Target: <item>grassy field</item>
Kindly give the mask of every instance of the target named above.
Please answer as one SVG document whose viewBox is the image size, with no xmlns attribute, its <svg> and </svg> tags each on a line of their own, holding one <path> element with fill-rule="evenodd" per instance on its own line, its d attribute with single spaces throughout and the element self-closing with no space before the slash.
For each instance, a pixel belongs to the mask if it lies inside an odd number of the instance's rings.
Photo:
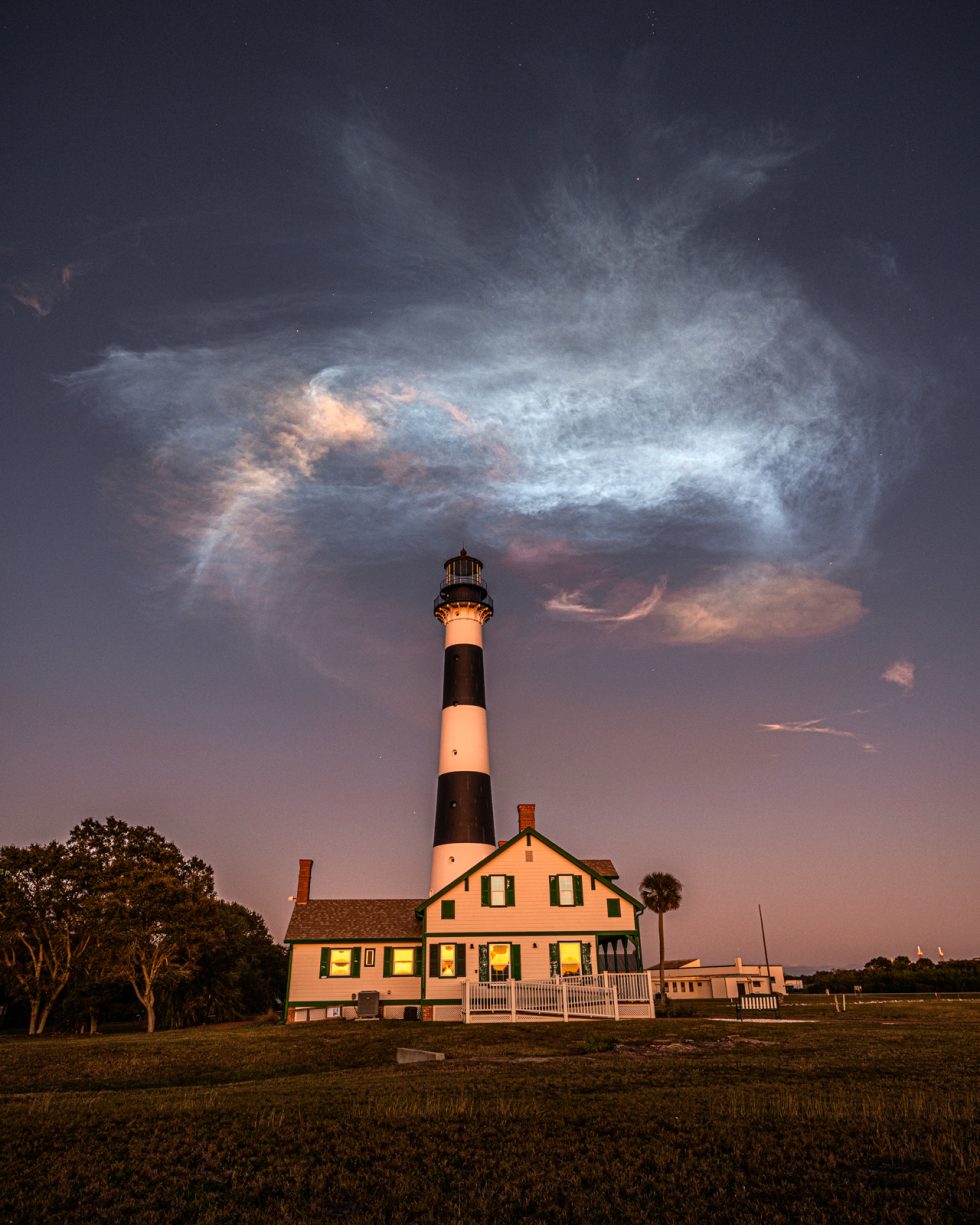
<svg viewBox="0 0 980 1225">
<path fill-rule="evenodd" d="M 565 1222 L 976 1222 L 979 1218 L 980 1002 L 865 1004 L 838 1015 L 827 1000 L 785 1009 L 797 1024 L 733 1023 L 682 1015 L 650 1022 L 463 1026 L 402 1023 L 228 1026 L 194 1031 L 87 1038 L 0 1038 L 0 1088 L 3 1110 L 0 1222 L 89 1222 Z M 443 1050 L 445 1063 L 398 1066 L 397 1045 Z"/>
</svg>

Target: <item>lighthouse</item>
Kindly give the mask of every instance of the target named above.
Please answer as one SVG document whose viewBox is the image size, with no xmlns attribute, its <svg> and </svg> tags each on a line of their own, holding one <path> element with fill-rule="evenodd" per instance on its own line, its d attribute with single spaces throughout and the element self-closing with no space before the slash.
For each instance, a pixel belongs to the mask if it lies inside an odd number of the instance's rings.
<svg viewBox="0 0 980 1225">
<path fill-rule="evenodd" d="M 446 561 L 444 579 L 434 603 L 434 614 L 445 626 L 444 675 L 437 797 L 430 882 L 430 897 L 496 849 L 492 806 L 483 659 L 483 625 L 493 614 L 493 604 L 484 583 L 482 562 L 461 549 L 459 555 Z"/>
</svg>

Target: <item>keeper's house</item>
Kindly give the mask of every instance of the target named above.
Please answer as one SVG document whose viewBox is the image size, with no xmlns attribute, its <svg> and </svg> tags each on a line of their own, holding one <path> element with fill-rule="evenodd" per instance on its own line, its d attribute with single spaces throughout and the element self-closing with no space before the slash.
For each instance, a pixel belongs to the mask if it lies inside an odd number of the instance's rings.
<svg viewBox="0 0 980 1225">
<path fill-rule="evenodd" d="M 609 859 L 576 859 L 535 829 L 535 805 L 521 804 L 517 833 L 431 896 L 423 899 L 318 899 L 309 897 L 312 861 L 301 860 L 295 908 L 285 938 L 291 949 L 286 1020 L 291 1022 L 356 1016 L 359 993 L 377 990 L 385 1018 L 412 1016 L 434 1020 L 461 1020 L 613 1015 L 610 984 L 618 987 L 615 1016 L 650 1016 L 648 976 L 638 972 L 642 964 L 638 926 L 643 904 L 617 886 L 617 871 Z"/>
</svg>

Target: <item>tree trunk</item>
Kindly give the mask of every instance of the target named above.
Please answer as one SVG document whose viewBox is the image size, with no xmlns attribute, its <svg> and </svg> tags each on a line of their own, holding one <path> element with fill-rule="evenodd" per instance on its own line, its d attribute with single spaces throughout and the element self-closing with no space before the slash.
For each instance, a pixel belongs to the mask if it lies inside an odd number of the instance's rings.
<svg viewBox="0 0 980 1225">
<path fill-rule="evenodd" d="M 89 1024 L 88 1031 L 89 1035 L 94 1035 L 98 1033 L 98 1015 L 94 1009 L 90 1009 L 89 1016 Z"/>
<path fill-rule="evenodd" d="M 38 1034 L 38 1023 L 39 1001 L 32 999 L 30 1007 L 30 1013 L 28 1034 L 32 1036 Z"/>
<path fill-rule="evenodd" d="M 659 970 L 661 1002 L 664 1007 L 668 1004 L 665 988 L 665 950 L 664 927 L 664 914 L 661 910 L 658 914 L 659 943 L 660 957 Z"/>
<path fill-rule="evenodd" d="M 144 1001 L 144 1005 L 146 1010 L 146 1033 L 155 1033 L 155 1006 L 154 993 L 151 987 L 146 993 Z"/>
<path fill-rule="evenodd" d="M 41 1035 L 43 1032 L 54 1001 L 50 1000 L 41 1011 L 35 1031 L 35 1035 Z"/>
</svg>

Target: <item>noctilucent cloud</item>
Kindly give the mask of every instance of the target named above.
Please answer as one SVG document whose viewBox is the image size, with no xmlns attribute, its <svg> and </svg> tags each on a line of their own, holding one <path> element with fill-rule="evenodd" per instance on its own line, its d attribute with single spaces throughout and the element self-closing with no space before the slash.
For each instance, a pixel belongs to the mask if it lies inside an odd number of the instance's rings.
<svg viewBox="0 0 980 1225">
<path fill-rule="evenodd" d="M 488 685 L 498 837 L 510 833 L 517 801 L 536 801 L 542 830 L 576 854 L 612 856 L 628 889 L 650 870 L 672 871 L 686 884 L 672 951 L 712 962 L 757 956 L 756 905 L 762 902 L 784 963 L 857 962 L 931 943 L 972 956 L 968 864 L 977 867 L 975 721 L 969 522 L 979 507 L 969 462 L 979 443 L 969 405 L 980 384 L 968 340 L 977 313 L 966 270 L 978 252 L 965 201 L 977 199 L 966 22 L 923 28 L 912 5 L 898 5 L 884 33 L 868 13 L 670 5 L 655 20 L 630 3 L 603 21 L 588 5 L 499 6 L 487 14 L 345 3 L 280 15 L 247 4 L 228 22 L 23 24 L 16 27 L 12 97 L 39 63 L 77 63 L 58 96 L 16 113 L 14 150 L 25 161 L 4 208 L 7 489 L 14 524 L 5 646 L 12 677 L 4 841 L 54 838 L 88 815 L 151 823 L 215 865 L 220 887 L 282 928 L 298 856 L 314 856 L 314 895 L 415 895 L 424 886 L 436 773 L 439 647 L 430 612 L 443 560 L 464 544 L 484 559 L 499 612 L 488 630 Z"/>
</svg>

